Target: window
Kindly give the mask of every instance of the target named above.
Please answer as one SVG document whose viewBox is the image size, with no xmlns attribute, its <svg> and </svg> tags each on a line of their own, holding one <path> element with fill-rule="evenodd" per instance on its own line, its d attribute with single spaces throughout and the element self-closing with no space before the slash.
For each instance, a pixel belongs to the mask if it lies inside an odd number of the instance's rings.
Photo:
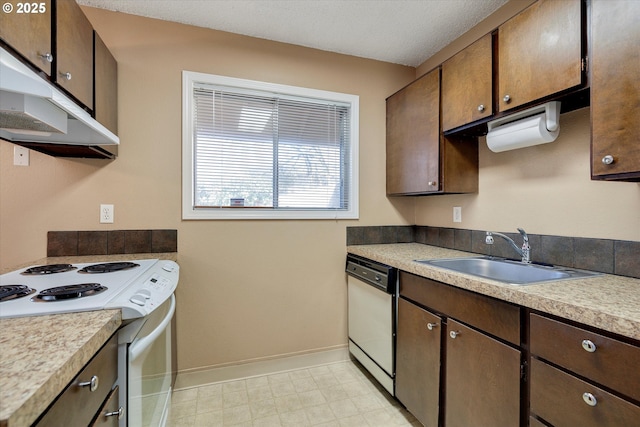
<svg viewBox="0 0 640 427">
<path fill-rule="evenodd" d="M 183 71 L 183 219 L 329 219 L 358 217 L 357 166 L 359 97 L 352 95 Z"/>
</svg>

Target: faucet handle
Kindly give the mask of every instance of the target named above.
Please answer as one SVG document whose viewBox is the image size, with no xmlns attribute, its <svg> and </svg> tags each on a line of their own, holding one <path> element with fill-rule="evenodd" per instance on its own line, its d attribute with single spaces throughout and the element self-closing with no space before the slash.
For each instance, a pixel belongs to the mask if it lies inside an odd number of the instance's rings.
<svg viewBox="0 0 640 427">
<path fill-rule="evenodd" d="M 517 229 L 522 236 L 526 243 L 527 242 L 529 241 L 528 236 L 524 229 L 520 228 L 517 228 Z"/>
</svg>

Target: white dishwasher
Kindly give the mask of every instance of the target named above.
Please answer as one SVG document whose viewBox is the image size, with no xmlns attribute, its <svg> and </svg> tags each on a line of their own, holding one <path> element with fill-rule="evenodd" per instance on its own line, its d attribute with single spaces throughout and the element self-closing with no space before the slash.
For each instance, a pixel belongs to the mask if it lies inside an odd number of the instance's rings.
<svg viewBox="0 0 640 427">
<path fill-rule="evenodd" d="M 389 266 L 354 255 L 347 255 L 348 292 L 348 321 L 349 351 L 393 397 L 394 394 L 395 368 L 395 348 L 397 301 L 397 270 Z"/>
</svg>

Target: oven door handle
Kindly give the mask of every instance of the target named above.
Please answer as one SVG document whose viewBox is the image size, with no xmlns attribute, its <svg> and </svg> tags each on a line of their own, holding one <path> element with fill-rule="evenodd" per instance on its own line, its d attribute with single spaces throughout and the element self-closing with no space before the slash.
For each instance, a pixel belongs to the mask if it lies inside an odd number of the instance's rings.
<svg viewBox="0 0 640 427">
<path fill-rule="evenodd" d="M 135 359 L 145 352 L 154 342 L 159 335 L 166 329 L 175 312 L 176 304 L 174 295 L 172 293 L 170 302 L 171 301 L 169 310 L 167 314 L 156 328 L 148 335 L 138 340 L 129 347 L 129 354 L 130 360 Z"/>
</svg>

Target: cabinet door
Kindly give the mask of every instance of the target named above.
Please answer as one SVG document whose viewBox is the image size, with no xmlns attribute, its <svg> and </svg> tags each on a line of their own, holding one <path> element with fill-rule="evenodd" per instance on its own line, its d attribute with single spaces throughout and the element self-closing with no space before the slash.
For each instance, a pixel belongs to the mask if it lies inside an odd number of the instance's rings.
<svg viewBox="0 0 640 427">
<path fill-rule="evenodd" d="M 415 417 L 426 427 L 437 427 L 439 415 L 440 358 L 442 322 L 440 318 L 403 299 L 399 299 L 398 306 L 398 319 L 396 353 L 396 396 Z"/>
<path fill-rule="evenodd" d="M 499 27 L 498 32 L 498 93 L 499 111 L 504 111 L 582 84 L 583 80 L 582 65 L 582 31 L 581 0 L 540 0 Z"/>
<path fill-rule="evenodd" d="M 34 65 L 49 75 L 51 74 L 51 64 L 53 57 L 51 42 L 51 0 L 34 3 L 24 2 L 18 6 L 15 2 L 5 3 L 13 6 L 13 11 L 9 13 L 0 12 L 0 39 L 3 40 Z"/>
<path fill-rule="evenodd" d="M 493 115 L 492 96 L 492 37 L 490 33 L 466 48 L 442 64 L 442 120 L 443 132 L 489 116 Z"/>
<path fill-rule="evenodd" d="M 115 134 L 117 134 L 118 119 L 117 114 L 117 62 L 97 33 L 95 33 L 95 102 L 94 113 L 96 120 L 102 124 Z"/>
<path fill-rule="evenodd" d="M 75 0 L 57 0 L 56 21 L 57 51 L 57 61 L 56 82 L 91 110 L 93 107 L 93 28 Z"/>
<path fill-rule="evenodd" d="M 387 195 L 417 194 L 438 191 L 439 187 L 439 152 L 440 134 L 439 117 L 440 95 L 440 70 L 436 69 L 422 77 L 387 99 L 386 169 L 387 177 Z"/>
<path fill-rule="evenodd" d="M 592 176 L 597 177 L 619 174 L 632 174 L 636 180 L 640 178 L 640 50 L 640 2 L 621 0 L 592 0 L 591 83 L 592 162 Z"/>
<path fill-rule="evenodd" d="M 447 325 L 446 350 L 446 371 L 445 426 L 450 427 L 479 427 L 518 426 L 520 422 L 520 351 L 497 341 L 454 320 L 448 318 Z"/>
</svg>

